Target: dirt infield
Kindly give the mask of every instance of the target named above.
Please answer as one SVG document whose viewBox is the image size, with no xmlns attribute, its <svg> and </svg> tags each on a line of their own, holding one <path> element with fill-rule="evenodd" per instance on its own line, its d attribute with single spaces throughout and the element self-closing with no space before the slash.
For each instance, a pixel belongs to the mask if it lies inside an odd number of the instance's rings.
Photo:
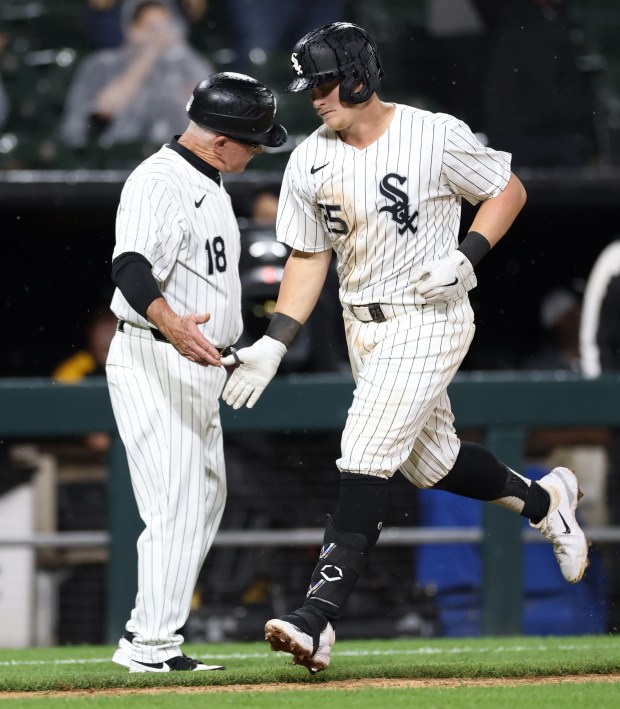
<svg viewBox="0 0 620 709">
<path fill-rule="evenodd" d="M 123 688 L 42 692 L 0 692 L 0 700 L 9 699 L 41 697 L 60 697 L 101 696 L 146 695 L 168 693 L 194 694 L 198 693 L 255 692 L 334 690 L 348 690 L 358 688 L 383 688 L 404 689 L 435 688 L 439 687 L 450 688 L 464 687 L 537 685 L 570 683 L 579 684 L 594 682 L 620 683 L 620 673 L 604 674 L 562 675 L 540 677 L 459 679 L 455 678 L 401 679 L 361 679 L 326 682 L 314 684 L 243 684 L 195 687 L 185 687 Z"/>
</svg>

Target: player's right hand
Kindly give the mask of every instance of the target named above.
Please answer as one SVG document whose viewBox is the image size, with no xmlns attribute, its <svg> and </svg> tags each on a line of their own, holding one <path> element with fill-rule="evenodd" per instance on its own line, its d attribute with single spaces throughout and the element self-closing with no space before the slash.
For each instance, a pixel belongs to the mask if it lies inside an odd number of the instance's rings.
<svg viewBox="0 0 620 709">
<path fill-rule="evenodd" d="M 263 336 L 251 346 L 239 350 L 233 355 L 223 357 L 221 361 L 222 365 L 227 366 L 240 363 L 230 377 L 224 389 L 222 396 L 225 402 L 235 410 L 246 404 L 247 408 L 252 408 L 277 371 L 282 358 L 288 349 L 284 344 L 268 336 Z"/>
<path fill-rule="evenodd" d="M 210 321 L 210 314 L 192 314 L 181 316 L 175 316 L 165 321 L 165 325 L 160 327 L 174 348 L 183 356 L 193 362 L 206 366 L 220 366 L 221 362 L 220 355 L 216 347 L 204 337 L 197 325 Z"/>
</svg>

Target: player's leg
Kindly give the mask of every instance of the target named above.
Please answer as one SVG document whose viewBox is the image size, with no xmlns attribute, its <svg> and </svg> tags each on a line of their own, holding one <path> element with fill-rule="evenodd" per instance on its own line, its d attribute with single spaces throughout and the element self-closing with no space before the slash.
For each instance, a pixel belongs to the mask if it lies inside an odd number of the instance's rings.
<svg viewBox="0 0 620 709">
<path fill-rule="evenodd" d="M 556 468 L 538 482 L 532 481 L 516 472 L 498 460 L 488 449 L 474 443 L 459 441 L 453 426 L 453 418 L 447 393 L 444 393 L 416 441 L 409 458 L 400 469 L 417 487 L 438 489 L 474 499 L 491 502 L 507 508 L 529 519 L 532 526 L 538 528 L 553 545 L 555 554 L 565 579 L 572 583 L 580 581 L 587 566 L 587 543 L 575 517 L 575 511 L 580 494 L 575 474 L 565 468 Z"/>
<path fill-rule="evenodd" d="M 306 598 L 302 606 L 292 613 L 268 621 L 265 627 L 265 636 L 274 651 L 283 651 L 291 654 L 295 664 L 303 665 L 312 673 L 326 669 L 329 664 L 331 647 L 335 640 L 334 627 L 344 608 L 362 570 L 380 534 L 387 507 L 389 479 L 370 475 L 342 473 L 340 479 L 340 492 L 339 501 L 333 516 L 328 516 L 323 543 L 319 559 L 311 578 Z"/>
<path fill-rule="evenodd" d="M 446 322 L 422 322 L 421 312 L 416 323 L 416 315 L 381 325 L 363 324 L 347 319 L 347 333 L 353 370 L 357 384 L 342 438 L 342 455 L 337 463 L 341 472 L 340 497 L 334 516 L 328 519 L 322 552 L 312 576 L 307 596 L 302 606 L 291 614 L 267 623 L 266 636 L 274 650 L 283 650 L 293 655 L 294 662 L 304 665 L 313 673 L 329 665 L 329 652 L 334 640 L 333 627 L 343 611 L 360 573 L 379 535 L 387 508 L 388 480 L 406 459 L 417 436 L 446 385 L 455 374 L 473 335 L 472 321 L 454 315 L 450 337 L 446 337 Z M 439 356 L 445 364 L 443 368 L 434 366 Z"/>
</svg>

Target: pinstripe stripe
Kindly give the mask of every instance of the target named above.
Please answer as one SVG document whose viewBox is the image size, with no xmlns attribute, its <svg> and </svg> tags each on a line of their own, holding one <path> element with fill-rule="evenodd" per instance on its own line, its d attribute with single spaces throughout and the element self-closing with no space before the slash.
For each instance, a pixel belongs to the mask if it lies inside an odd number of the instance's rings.
<svg viewBox="0 0 620 709">
<path fill-rule="evenodd" d="M 179 646 L 183 639 L 176 631 L 185 623 L 190 610 L 192 593 L 201 567 L 220 522 L 226 497 L 225 471 L 218 399 L 225 380 L 225 372 L 219 368 L 201 367 L 183 358 L 168 344 L 157 342 L 147 333 L 140 337 L 119 333 L 114 337 L 108 358 L 107 373 L 113 408 L 127 452 L 131 476 L 139 511 L 146 527 L 139 539 L 138 592 L 128 628 L 145 641 L 136 648 L 135 659 L 147 662 L 157 662 L 179 654 Z"/>
<path fill-rule="evenodd" d="M 399 468 L 419 487 L 429 487 L 443 477 L 452 466 L 460 447 L 454 428 L 446 389 L 459 367 L 473 337 L 473 315 L 467 301 L 421 309 L 411 314 L 382 323 L 361 323 L 345 312 L 345 318 L 356 386 L 353 400 L 342 437 L 342 454 L 337 463 L 340 470 L 389 477 Z"/>
<path fill-rule="evenodd" d="M 398 104 L 391 125 L 383 136 L 362 151 L 345 144 L 323 124 L 294 151 L 285 170 L 277 223 L 278 239 L 298 250 L 312 252 L 333 248 L 336 253 L 342 303 L 356 305 L 377 302 L 415 305 L 416 297 L 409 284 L 412 270 L 426 261 L 442 258 L 456 248 L 459 228 L 461 197 L 474 203 L 497 195 L 504 189 L 510 176 L 510 155 L 483 146 L 462 122 L 446 114 L 434 114 Z M 391 204 L 380 192 L 380 182 L 388 174 L 397 174 L 406 179 L 400 188 L 407 195 L 410 215 L 418 210 L 417 231 L 401 234 L 391 214 L 380 209 Z M 320 205 L 332 205 L 339 208 L 334 214 L 346 221 L 347 234 L 337 234 L 326 225 L 324 210 Z M 309 168 L 324 164 L 328 166 L 312 175 Z"/>
<path fill-rule="evenodd" d="M 211 312 L 211 320 L 200 327 L 204 335 L 219 348 L 237 342 L 242 330 L 241 311 L 241 288 L 238 270 L 240 251 L 240 235 L 230 199 L 223 185 L 219 185 L 193 167 L 178 153 L 165 147 L 143 162 L 129 177 L 122 190 L 116 225 L 116 241 L 113 258 L 127 251 L 136 251 L 146 257 L 166 299 L 174 311 L 180 314 Z M 149 324 L 130 307 L 118 289 L 112 299 L 112 310 L 121 319 L 144 326 Z M 223 240 L 227 266 L 221 272 L 213 263 L 210 275 L 206 242 L 210 244 L 212 263 L 215 238 Z M 195 204 L 204 194 L 206 198 L 198 209 Z"/>
<path fill-rule="evenodd" d="M 332 248 L 336 255 L 347 345 L 356 386 L 341 441 L 341 456 L 336 464 L 343 471 L 389 477 L 398 469 L 418 487 L 431 487 L 452 468 L 460 447 L 446 390 L 464 358 L 474 334 L 473 314 L 468 299 L 432 306 L 418 303 L 411 282 L 412 270 L 427 262 L 445 257 L 457 247 L 462 197 L 473 203 L 499 195 L 510 179 L 510 155 L 484 147 L 464 123 L 453 117 L 398 105 L 387 132 L 362 151 L 342 142 L 335 133 L 323 125 L 294 150 L 284 174 L 276 228 L 279 240 L 300 251 L 317 252 Z M 410 307 L 408 314 L 380 323 L 363 323 L 355 319 L 346 306 L 377 302 Z"/>
<path fill-rule="evenodd" d="M 111 345 L 106 368 L 114 414 L 127 454 L 133 490 L 145 528 L 138 540 L 138 591 L 127 629 L 135 633 L 134 660 L 154 663 L 179 655 L 183 637 L 177 632 L 188 618 L 195 583 L 220 522 L 226 498 L 226 483 L 218 400 L 225 381 L 225 369 L 199 366 L 182 357 L 171 345 L 154 340 L 149 329 L 130 328 L 116 334 Z M 211 320 L 200 328 L 206 337 L 218 347 L 234 343 L 241 334 L 241 290 L 238 269 L 241 238 L 226 189 L 188 163 L 178 152 L 165 147 L 134 170 L 124 186 L 118 208 L 114 257 L 128 250 L 145 255 L 168 303 L 179 314 L 211 312 Z M 111 305 L 118 318 L 144 327 L 148 323 L 132 309 L 117 290 Z"/>
</svg>

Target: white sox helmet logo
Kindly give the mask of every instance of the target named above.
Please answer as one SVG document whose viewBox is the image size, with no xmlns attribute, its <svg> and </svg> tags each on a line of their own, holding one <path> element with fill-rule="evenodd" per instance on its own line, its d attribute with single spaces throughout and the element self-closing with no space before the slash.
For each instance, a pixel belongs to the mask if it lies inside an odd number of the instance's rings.
<svg viewBox="0 0 620 709">
<path fill-rule="evenodd" d="M 293 68 L 299 76 L 303 74 L 303 70 L 300 64 L 297 59 L 297 53 L 293 53 L 291 56 L 291 61 Z"/>
</svg>

